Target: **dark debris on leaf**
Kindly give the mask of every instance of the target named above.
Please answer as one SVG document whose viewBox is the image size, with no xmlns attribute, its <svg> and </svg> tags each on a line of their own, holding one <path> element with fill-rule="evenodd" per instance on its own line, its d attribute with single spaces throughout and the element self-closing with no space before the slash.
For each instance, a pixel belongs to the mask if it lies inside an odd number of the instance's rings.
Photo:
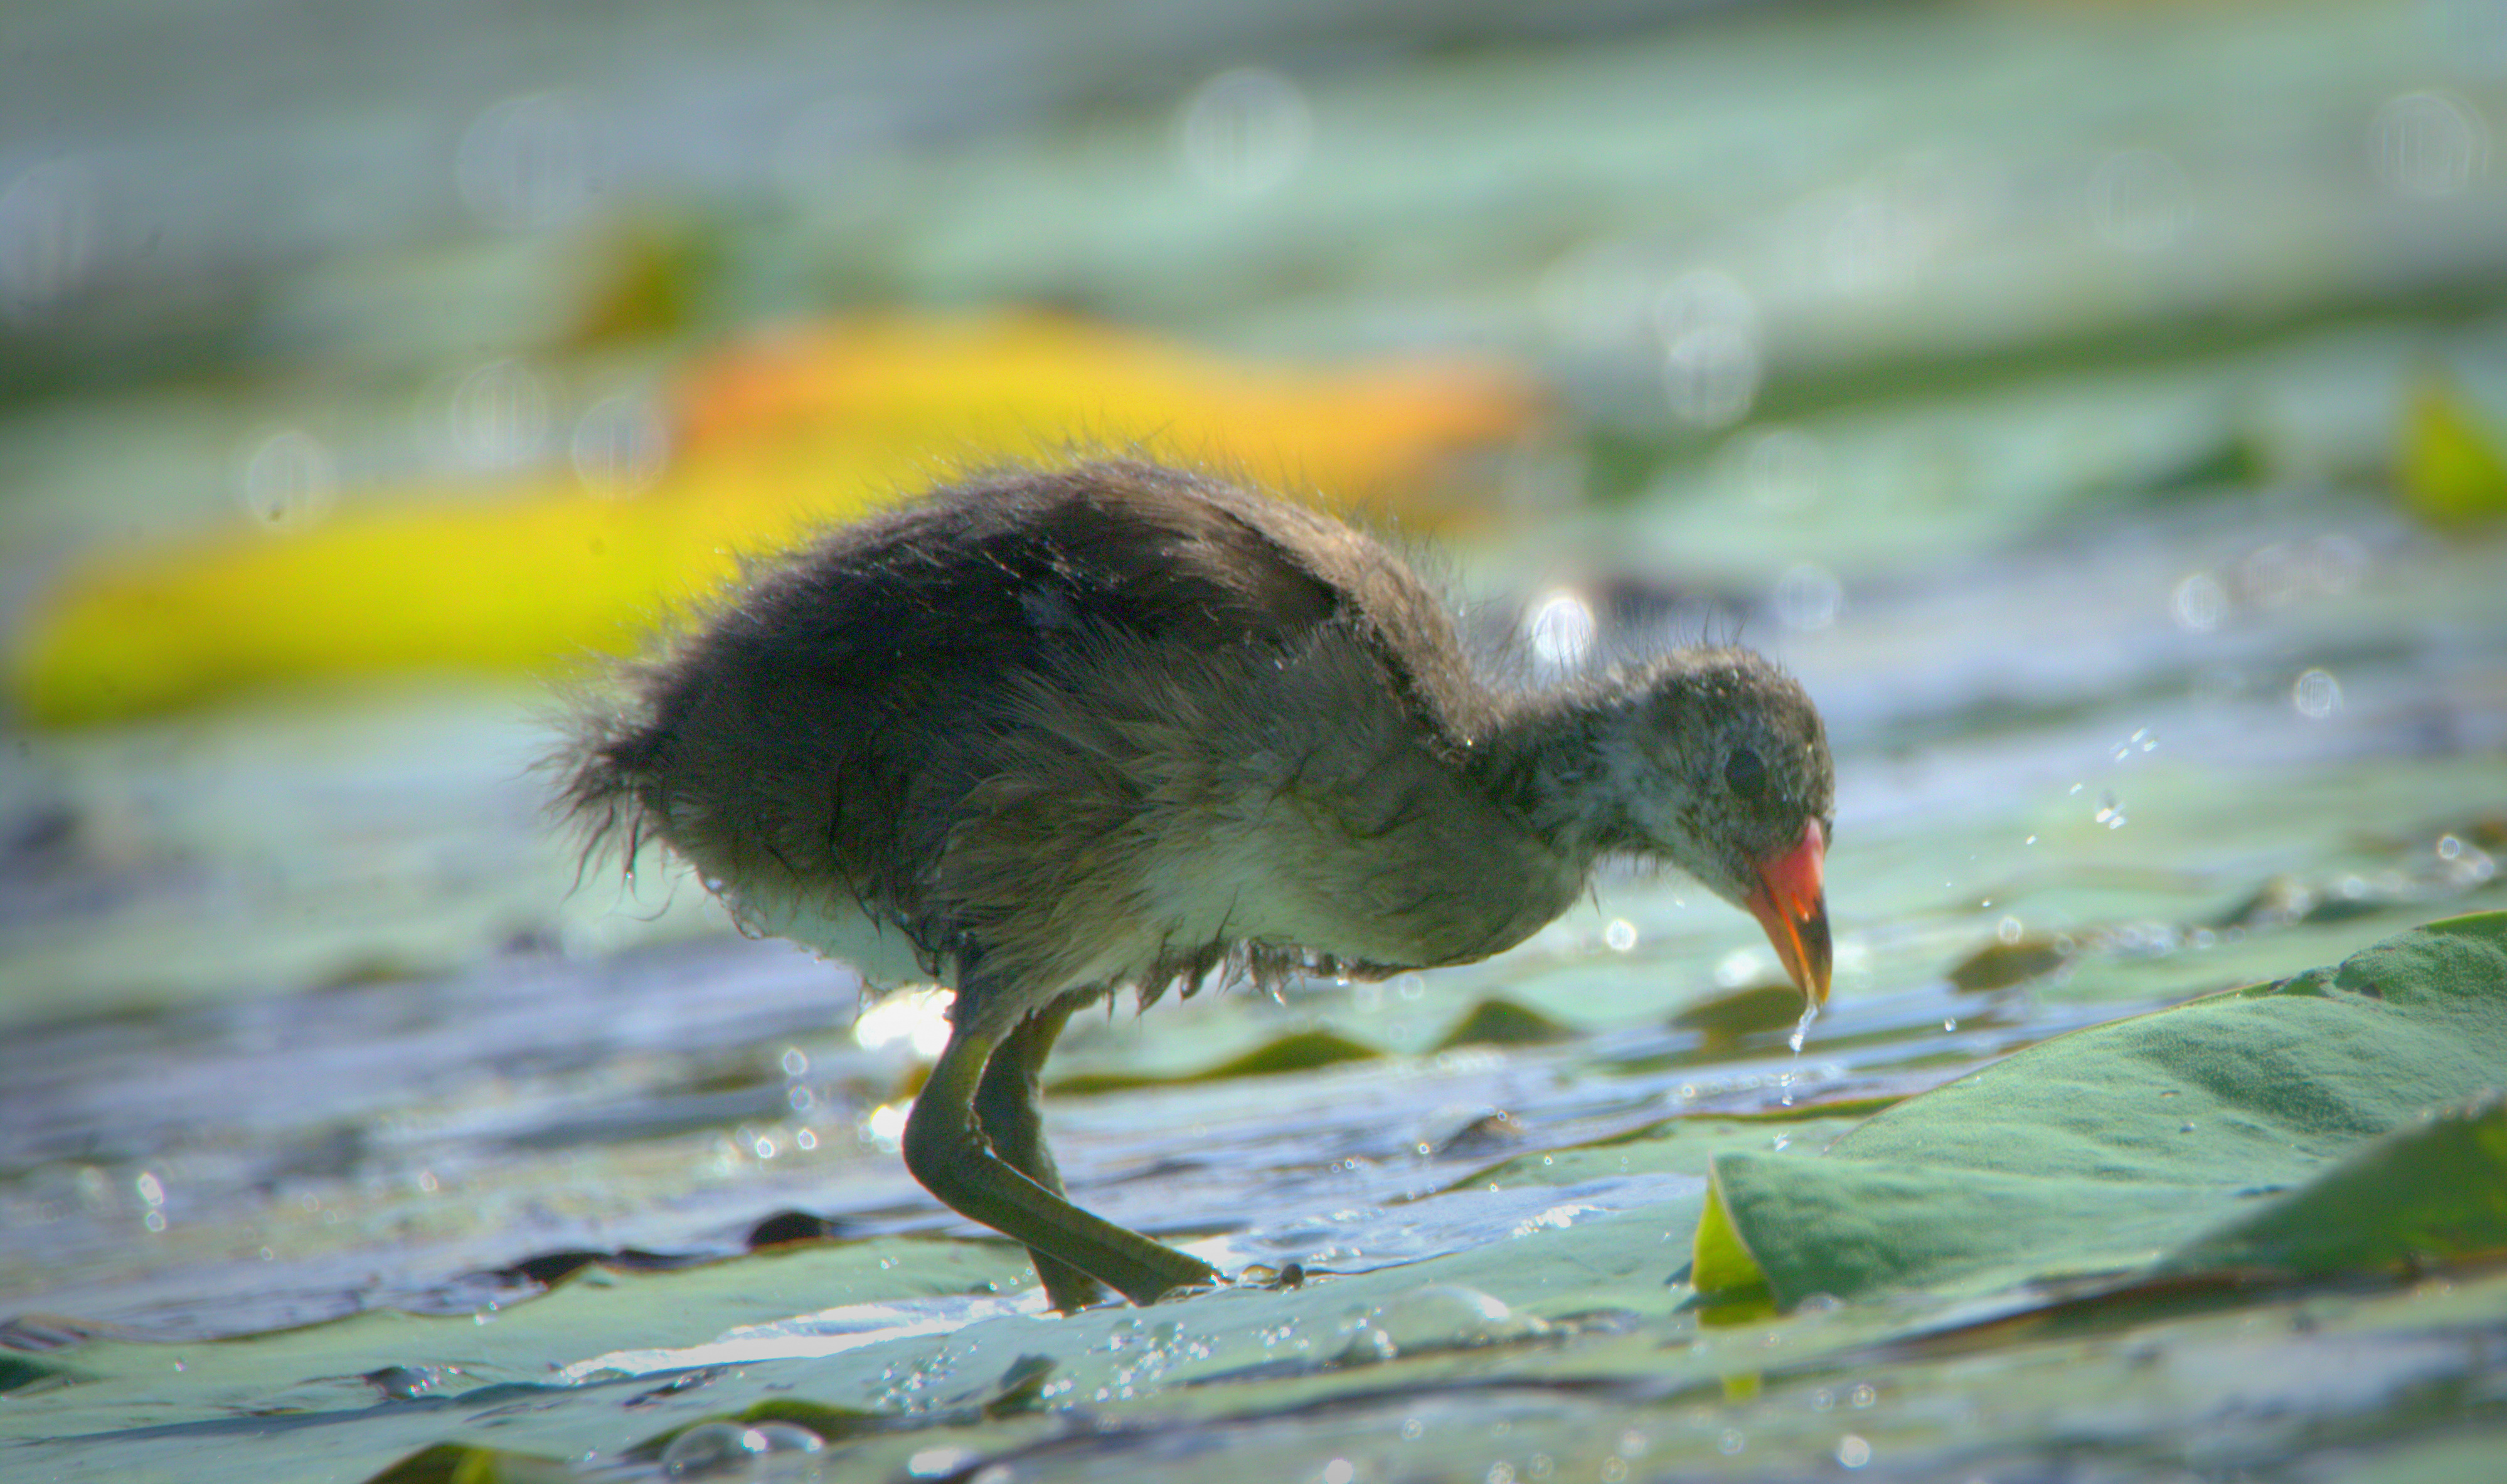
<svg viewBox="0 0 2507 1484">
<path fill-rule="evenodd" d="M 1057 1364 L 1052 1357 L 1044 1355 L 1025 1355 L 1018 1357 L 1002 1374 L 991 1398 L 982 1403 L 981 1411 L 987 1422 L 1029 1413 L 1041 1409 L 1043 1390 Z"/>
<path fill-rule="evenodd" d="M 2023 936 L 2016 941 L 1991 943 L 1953 966 L 1945 976 L 1954 989 L 1964 993 L 1980 993 L 2008 988 L 2056 972 L 2072 960 L 2077 952 L 2069 939 L 2041 934 Z"/>
<path fill-rule="evenodd" d="M 589 1266 L 598 1265 L 619 1271 L 641 1272 L 671 1271 L 691 1266 L 710 1259 L 706 1255 L 662 1253 L 631 1248 L 612 1250 L 568 1249 L 535 1255 L 490 1272 L 490 1276 L 520 1284 L 527 1283 L 552 1287 Z"/>
<path fill-rule="evenodd" d="M 1516 1145 L 1529 1136 L 1529 1128 L 1512 1113 L 1500 1109 L 1473 1120 L 1443 1140 L 1436 1148 L 1437 1158 L 1471 1157 Z"/>
<path fill-rule="evenodd" d="M 1696 1032 L 1712 1041 L 1733 1040 L 1747 1035 L 1793 1028 L 1798 1022 L 1804 1008 L 1801 991 L 1788 983 L 1766 983 L 1749 987 L 1691 1004 L 1670 1020 L 1673 1029 Z"/>
<path fill-rule="evenodd" d="M 817 1213 L 794 1209 L 787 1209 L 773 1213 L 759 1220 L 750 1230 L 746 1238 L 746 1246 L 752 1250 L 797 1243 L 834 1239 L 846 1234 L 845 1223 Z"/>
</svg>

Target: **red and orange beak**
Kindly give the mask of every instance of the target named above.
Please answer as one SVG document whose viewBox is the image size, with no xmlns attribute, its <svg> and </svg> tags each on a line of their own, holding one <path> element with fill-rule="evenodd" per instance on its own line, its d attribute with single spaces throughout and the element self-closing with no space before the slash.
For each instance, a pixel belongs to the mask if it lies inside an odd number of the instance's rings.
<svg viewBox="0 0 2507 1484">
<path fill-rule="evenodd" d="M 1807 820 L 1798 844 L 1792 850 L 1757 863 L 1761 883 L 1745 903 L 1763 926 L 1788 974 L 1814 1006 L 1824 1005 L 1830 995 L 1832 966 L 1832 944 L 1824 898 L 1823 873 L 1825 841 L 1818 819 Z"/>
</svg>

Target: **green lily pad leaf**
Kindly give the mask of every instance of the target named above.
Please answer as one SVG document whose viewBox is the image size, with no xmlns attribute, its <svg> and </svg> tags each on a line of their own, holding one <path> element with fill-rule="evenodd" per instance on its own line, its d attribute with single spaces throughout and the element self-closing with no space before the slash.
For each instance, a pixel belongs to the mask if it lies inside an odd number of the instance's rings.
<svg viewBox="0 0 2507 1484">
<path fill-rule="evenodd" d="M 672 1442 L 694 1428 L 721 1422 L 747 1428 L 765 1423 L 781 1423 L 808 1430 L 823 1441 L 837 1441 L 876 1431 L 890 1425 L 890 1420 L 859 1409 L 831 1406 L 797 1397 L 772 1396 L 734 1413 L 695 1419 L 651 1436 L 625 1451 L 625 1457 L 641 1462 L 659 1461 Z"/>
<path fill-rule="evenodd" d="M 2257 1267 L 2302 1276 L 2459 1259 L 2507 1250 L 2507 1103 L 2494 1096 L 2379 1140 L 2300 1190 L 2186 1246 L 2163 1264 L 2170 1270 Z"/>
<path fill-rule="evenodd" d="M 1980 993 L 2012 987 L 2054 972 L 2070 961 L 2077 952 L 2069 940 L 2043 934 L 2025 936 L 2012 942 L 1995 942 L 1976 952 L 1951 968 L 1946 976 L 1953 987 L 1962 992 Z"/>
<path fill-rule="evenodd" d="M 1169 1076 L 1122 1073 L 1080 1073 L 1050 1084 L 1046 1091 L 1060 1095 L 1084 1095 L 1144 1087 L 1209 1082 L 1307 1070 L 1342 1063 L 1375 1059 L 1384 1054 L 1378 1049 L 1325 1030 L 1310 1030 L 1287 1034 L 1228 1061 L 1201 1070 Z"/>
<path fill-rule="evenodd" d="M 1471 1046 L 1511 1046 L 1544 1044 L 1574 1037 L 1576 1031 L 1535 1010 L 1503 997 L 1491 996 L 1477 1002 L 1431 1050 L 1441 1051 Z"/>
<path fill-rule="evenodd" d="M 2422 1121 L 2423 1113 L 2482 1095 L 2507 1069 L 2507 913 L 2440 921 L 2366 949 L 2339 966 L 2060 1037 L 1873 1116 L 1814 1160 L 1734 1152 L 1717 1156 L 1694 1266 L 1701 1293 L 1739 1292 L 1762 1282 L 1780 1303 L 1918 1285 L 1979 1291 L 2054 1276 L 2233 1261 L 2320 1272 L 2487 1249 L 2501 1228 L 2502 1183 L 2491 1110 Z"/>
<path fill-rule="evenodd" d="M 456 1443 L 441 1443 L 421 1449 L 369 1478 L 366 1484 L 563 1484 L 578 1477 L 566 1465 L 554 1460 Z"/>
</svg>

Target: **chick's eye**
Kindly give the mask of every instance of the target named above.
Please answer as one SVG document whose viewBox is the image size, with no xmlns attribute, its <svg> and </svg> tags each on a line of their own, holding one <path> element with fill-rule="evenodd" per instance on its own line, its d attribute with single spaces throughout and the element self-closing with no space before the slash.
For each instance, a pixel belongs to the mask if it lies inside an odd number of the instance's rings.
<svg viewBox="0 0 2507 1484">
<path fill-rule="evenodd" d="M 1766 767 L 1758 753 L 1747 747 L 1733 749 L 1726 761 L 1725 769 L 1725 780 L 1735 796 L 1745 801 L 1755 801 L 1764 793 L 1767 783 Z"/>
</svg>

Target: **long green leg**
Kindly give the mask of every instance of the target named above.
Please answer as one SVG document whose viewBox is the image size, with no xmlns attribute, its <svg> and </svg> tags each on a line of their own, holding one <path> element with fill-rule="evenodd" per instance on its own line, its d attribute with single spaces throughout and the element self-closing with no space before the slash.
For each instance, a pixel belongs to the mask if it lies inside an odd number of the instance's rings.
<svg viewBox="0 0 2507 1484">
<path fill-rule="evenodd" d="M 1066 1195 L 1057 1168 L 1044 1139 L 1038 1105 L 1039 1074 L 1056 1038 L 1079 1001 L 1068 997 L 1036 1012 L 1003 1038 L 984 1068 L 973 1102 L 980 1127 L 997 1156 L 1053 1195 Z M 1057 1311 L 1073 1313 L 1104 1300 L 1108 1290 L 1096 1279 L 1038 1248 L 1031 1248 L 1031 1256 L 1047 1294 Z"/>
<path fill-rule="evenodd" d="M 955 1210 L 1113 1287 L 1136 1304 L 1148 1305 L 1174 1289 L 1215 1283 L 1219 1275 L 1210 1265 L 1081 1211 L 993 1152 L 977 1123 L 975 1100 L 998 1038 L 974 1035 L 957 1027 L 918 1097 L 904 1132 L 903 1152 L 908 1169 L 932 1193 Z"/>
</svg>

